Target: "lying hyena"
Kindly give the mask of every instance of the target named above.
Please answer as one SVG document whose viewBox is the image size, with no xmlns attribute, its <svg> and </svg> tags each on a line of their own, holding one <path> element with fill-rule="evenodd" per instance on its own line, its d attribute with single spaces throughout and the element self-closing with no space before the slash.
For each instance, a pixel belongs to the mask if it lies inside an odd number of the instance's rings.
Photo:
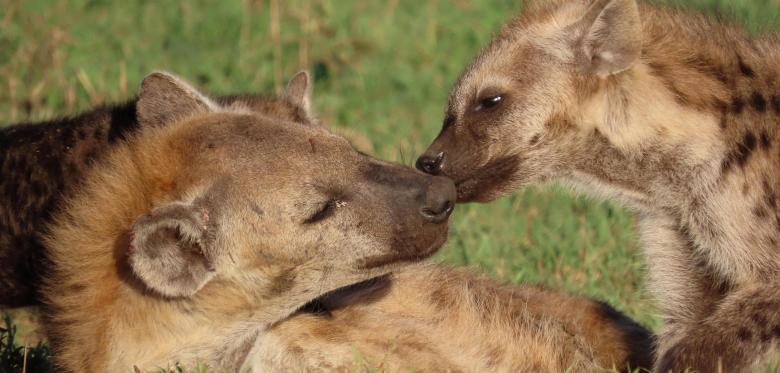
<svg viewBox="0 0 780 373">
<path fill-rule="evenodd" d="M 749 371 L 774 351 L 780 341 L 780 149 L 780 43 L 775 35 L 752 39 L 738 28 L 685 12 L 629 0 L 532 2 L 520 16 L 505 27 L 459 79 L 452 92 L 442 131 L 417 164 L 428 173 L 450 175 L 458 184 L 458 201 L 488 201 L 526 185 L 556 180 L 627 204 L 640 212 L 641 237 L 644 242 L 652 290 L 660 302 L 666 324 L 661 337 L 656 372 L 681 371 L 690 366 L 706 373 L 720 367 L 729 372 Z"/>
<path fill-rule="evenodd" d="M 264 371 L 287 370 L 353 371 L 374 368 L 380 371 L 519 372 L 595 372 L 614 367 L 620 372 L 629 367 L 650 367 L 654 340 L 649 332 L 604 303 L 567 295 L 536 286 L 506 286 L 470 273 L 441 265 L 424 264 L 406 267 L 389 276 L 341 290 L 317 301 L 316 308 L 311 306 L 273 327 L 265 337 L 262 345 L 253 356 Z"/>
<path fill-rule="evenodd" d="M 192 366 L 199 360 L 214 369 L 265 371 L 323 369 L 353 370 L 356 349 L 386 370 L 408 368 L 471 371 L 492 368 L 534 371 L 594 371 L 603 367 L 647 364 L 653 338 L 647 331 L 604 304 L 532 287 L 505 287 L 446 267 L 416 266 L 386 277 L 387 272 L 431 255 L 446 239 L 447 221 L 455 196 L 455 186 L 448 180 L 378 161 L 357 152 L 343 139 L 317 125 L 244 110 L 223 109 L 177 78 L 158 72 L 145 79 L 138 104 L 142 128 L 97 163 L 57 215 L 45 242 L 51 266 L 42 290 L 46 304 L 44 317 L 53 347 L 55 363 L 63 372 L 149 370 L 179 363 Z"/>
<path fill-rule="evenodd" d="M 62 196 L 81 182 L 83 174 L 95 160 L 100 158 L 115 144 L 121 142 L 140 127 L 136 107 L 136 99 L 122 105 L 100 108 L 74 117 L 41 123 L 26 123 L 0 129 L 0 243 L 0 302 L 0 306 L 21 306 L 37 304 L 36 291 L 43 258 L 43 248 L 41 240 L 41 229 L 50 219 L 51 215 L 60 204 Z M 308 117 L 306 108 L 295 104 L 296 96 L 301 96 L 300 88 L 308 77 L 302 74 L 293 79 L 285 94 L 277 99 L 253 95 L 219 97 L 215 102 L 223 106 L 241 107 L 298 121 L 315 122 L 314 117 Z"/>
<path fill-rule="evenodd" d="M 182 81 L 165 73 L 154 73 L 144 80 L 137 105 L 141 130 L 114 148 L 88 175 L 54 219 L 44 243 L 50 264 L 43 283 L 44 318 L 58 368 L 72 372 L 119 372 L 137 366 L 145 370 L 175 362 L 187 364 L 203 358 L 211 367 L 237 368 L 256 339 L 261 339 L 265 329 L 326 292 L 387 273 L 400 263 L 422 259 L 434 253 L 446 240 L 447 222 L 455 197 L 455 187 L 449 179 L 427 175 L 404 167 L 375 160 L 356 152 L 345 139 L 331 134 L 320 127 L 263 115 L 247 110 L 222 108 Z"/>
</svg>

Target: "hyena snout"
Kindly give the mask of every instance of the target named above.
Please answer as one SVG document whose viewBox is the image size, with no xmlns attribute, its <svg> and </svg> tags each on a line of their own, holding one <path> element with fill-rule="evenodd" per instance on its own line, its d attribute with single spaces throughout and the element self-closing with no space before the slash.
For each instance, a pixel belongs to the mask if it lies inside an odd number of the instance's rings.
<svg viewBox="0 0 780 373">
<path fill-rule="evenodd" d="M 447 220 L 453 210 L 457 195 L 456 187 L 453 182 L 448 178 L 437 176 L 433 176 L 425 192 L 425 199 L 423 205 L 420 210 L 420 213 L 426 221 L 433 223 L 441 223 Z"/>
<path fill-rule="evenodd" d="M 416 165 L 417 169 L 428 174 L 434 175 L 438 175 L 441 173 L 442 165 L 445 157 L 443 152 L 434 153 L 429 150 L 422 155 L 417 159 Z"/>
</svg>

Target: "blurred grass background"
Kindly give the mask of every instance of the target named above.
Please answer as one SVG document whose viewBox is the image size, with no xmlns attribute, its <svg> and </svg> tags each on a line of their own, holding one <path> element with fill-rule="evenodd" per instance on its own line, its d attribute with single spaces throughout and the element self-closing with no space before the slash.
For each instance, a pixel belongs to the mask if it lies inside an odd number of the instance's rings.
<svg viewBox="0 0 780 373">
<path fill-rule="evenodd" d="M 497 29 L 523 7 L 520 0 L 386 0 L 239 0 L 143 1 L 80 0 L 58 1 L 36 0 L 0 0 L 0 125 L 77 113 L 94 105 L 124 100 L 134 95 L 143 76 L 155 69 L 171 70 L 214 94 L 279 91 L 288 77 L 303 68 L 311 70 L 315 77 L 315 103 L 318 113 L 335 131 L 344 134 L 360 149 L 384 158 L 411 165 L 439 130 L 449 88 L 465 66 Z M 648 326 L 658 327 L 658 317 L 643 288 L 643 267 L 632 214 L 612 204 L 576 197 L 565 191 L 546 188 L 526 190 L 488 205 L 465 205 L 456 209 L 450 242 L 437 257 L 447 262 L 478 266 L 504 280 L 515 282 L 535 282 L 606 300 Z M 667 0 L 674 3 L 735 18 L 751 30 L 776 29 L 780 24 L 778 0 Z M 34 339 L 34 321 L 29 310 L 13 310 L 23 338 Z"/>
</svg>

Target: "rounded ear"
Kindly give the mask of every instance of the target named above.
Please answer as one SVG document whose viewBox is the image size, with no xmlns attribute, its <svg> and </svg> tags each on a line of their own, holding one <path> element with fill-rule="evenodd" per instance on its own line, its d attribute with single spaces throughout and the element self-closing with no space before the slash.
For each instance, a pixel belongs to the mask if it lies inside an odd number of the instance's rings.
<svg viewBox="0 0 780 373">
<path fill-rule="evenodd" d="M 174 203 L 154 210 L 138 218 L 133 226 L 129 262 L 133 271 L 147 287 L 165 296 L 172 297 L 190 297 L 199 290 L 214 276 L 215 272 L 208 254 L 208 243 L 206 236 L 208 215 L 206 210 L 189 204 Z"/>
<path fill-rule="evenodd" d="M 303 110 L 308 119 L 313 120 L 315 116 L 311 107 L 311 102 L 312 86 L 310 74 L 306 71 L 300 71 L 290 79 L 282 95 L 282 97 Z"/>
<path fill-rule="evenodd" d="M 136 106 L 136 112 L 139 123 L 143 126 L 159 126 L 197 114 L 216 111 L 219 106 L 188 83 L 171 74 L 158 71 L 146 76 L 141 84 L 141 88 Z"/>
<path fill-rule="evenodd" d="M 642 46 L 642 27 L 638 7 L 636 0 L 596 0 L 578 22 L 576 29 L 583 33 L 579 39 L 580 64 L 583 71 L 595 74 L 601 77 L 617 74 L 628 69 L 640 58 Z"/>
</svg>

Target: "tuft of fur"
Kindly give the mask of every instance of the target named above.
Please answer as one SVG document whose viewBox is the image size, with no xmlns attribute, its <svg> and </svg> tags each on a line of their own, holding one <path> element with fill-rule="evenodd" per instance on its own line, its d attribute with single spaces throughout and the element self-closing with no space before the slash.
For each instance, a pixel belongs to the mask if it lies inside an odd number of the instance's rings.
<svg viewBox="0 0 780 373">
<path fill-rule="evenodd" d="M 641 235 L 649 268 L 650 288 L 659 301 L 666 324 L 661 335 L 657 371 L 684 371 L 687 366 L 702 371 L 714 371 L 721 360 L 725 371 L 748 371 L 778 349 L 780 300 L 775 291 L 780 285 L 780 66 L 780 46 L 777 35 L 749 36 L 737 26 L 681 10 L 634 0 L 537 1 L 504 28 L 464 72 L 452 90 L 442 131 L 423 157 L 442 159 L 436 172 L 456 179 L 460 201 L 489 201 L 525 185 L 559 182 L 594 195 L 613 199 L 639 211 Z M 481 103 L 500 96 L 500 104 L 487 108 Z M 753 313 L 735 312 L 734 306 L 755 309 Z"/>
</svg>

